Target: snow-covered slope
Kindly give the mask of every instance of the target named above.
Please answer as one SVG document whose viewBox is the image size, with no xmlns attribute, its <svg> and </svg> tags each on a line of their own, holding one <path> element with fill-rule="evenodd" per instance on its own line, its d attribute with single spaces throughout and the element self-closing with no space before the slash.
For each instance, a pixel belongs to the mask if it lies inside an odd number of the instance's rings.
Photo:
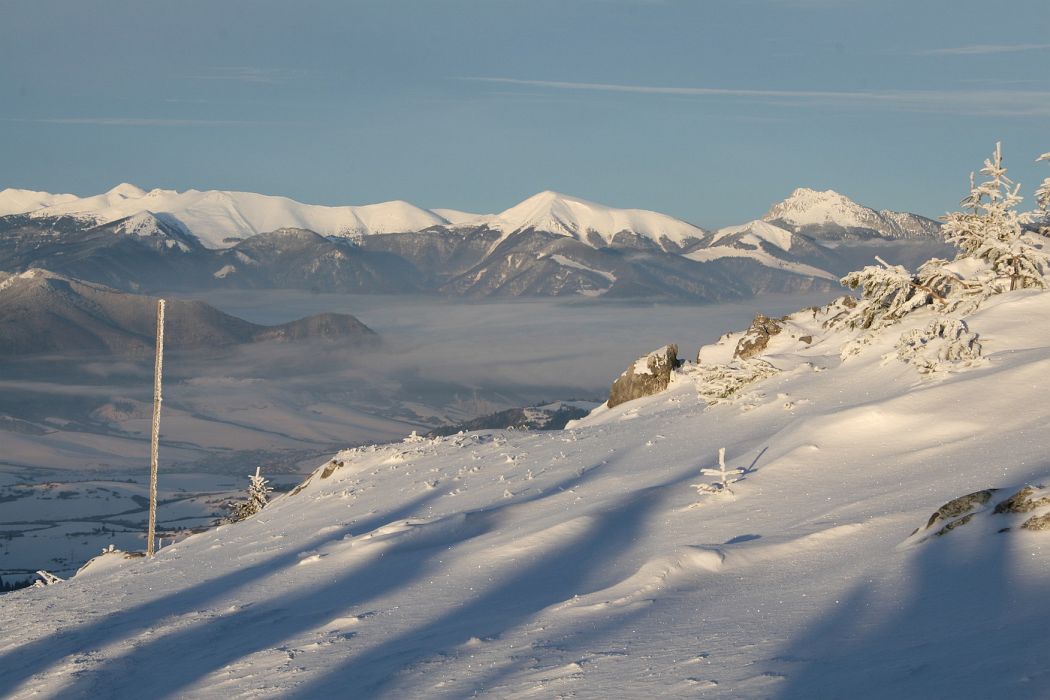
<svg viewBox="0 0 1050 700">
<path fill-rule="evenodd" d="M 714 244 L 727 238 L 734 238 L 753 247 L 757 247 L 765 242 L 785 251 L 791 251 L 794 234 L 783 228 L 762 220 L 755 220 L 745 224 L 727 227 L 717 230 L 710 239 L 710 244 Z"/>
<path fill-rule="evenodd" d="M 804 254 L 800 257 L 796 255 L 800 249 L 812 248 L 812 242 L 801 239 L 794 233 L 780 226 L 761 220 L 755 220 L 742 225 L 726 227 L 716 231 L 699 247 L 683 255 L 689 259 L 701 262 L 707 262 L 730 258 L 748 259 L 766 267 L 805 276 L 837 282 L 838 276 L 832 272 L 804 261 L 809 257 Z"/>
<path fill-rule="evenodd" d="M 77 216 L 98 223 L 105 223 L 148 211 L 180 224 L 209 248 L 227 247 L 237 240 L 282 228 L 301 228 L 332 236 L 418 231 L 431 226 L 447 224 L 447 219 L 403 201 L 396 201 L 360 206 L 327 206 L 303 204 L 287 198 L 243 192 L 189 190 L 184 192 L 156 189 L 147 192 L 126 182 L 103 194 L 58 203 L 32 210 L 32 217 Z"/>
<path fill-rule="evenodd" d="M 714 406 L 703 403 L 720 350 L 737 344 L 739 333 L 704 354 L 706 364 L 685 366 L 667 392 L 596 412 L 564 431 L 475 433 L 344 451 L 322 466 L 300 490 L 278 499 L 258 515 L 163 548 L 152 561 L 109 555 L 72 581 L 4 596 L 0 658 L 0 694 L 13 697 L 117 698 L 158 697 L 461 697 L 957 698 L 1050 696 L 1045 641 L 1050 619 L 1050 534 L 1019 527 L 1050 510 L 1050 500 L 1023 514 L 996 514 L 991 507 L 1026 483 L 1050 485 L 1045 378 L 1050 368 L 1050 293 L 1023 291 L 996 296 L 965 320 L 983 343 L 983 360 L 929 378 L 895 357 L 899 337 L 933 319 L 933 305 L 855 346 L 844 362 L 841 348 L 857 333 L 825 330 L 821 313 L 799 311 L 756 359 L 780 371 Z M 970 522 L 921 541 L 931 514 L 959 496 L 991 487 L 1002 488 Z M 747 470 L 728 495 L 700 494 L 692 485 L 712 481 L 698 470 L 714 466 L 724 446 L 729 467 Z"/>
<path fill-rule="evenodd" d="M 7 188 L 0 191 L 0 216 L 25 213 L 38 209 L 58 204 L 71 202 L 79 199 L 76 195 L 68 194 L 57 194 L 21 189 Z"/>
<path fill-rule="evenodd" d="M 885 210 L 879 211 L 863 206 L 832 190 L 818 191 L 806 188 L 798 188 L 786 199 L 772 206 L 763 219 L 770 222 L 776 222 L 798 229 L 818 229 L 822 227 L 869 230 L 887 238 L 903 238 L 935 235 L 938 229 L 938 222 L 913 214 Z"/>
</svg>

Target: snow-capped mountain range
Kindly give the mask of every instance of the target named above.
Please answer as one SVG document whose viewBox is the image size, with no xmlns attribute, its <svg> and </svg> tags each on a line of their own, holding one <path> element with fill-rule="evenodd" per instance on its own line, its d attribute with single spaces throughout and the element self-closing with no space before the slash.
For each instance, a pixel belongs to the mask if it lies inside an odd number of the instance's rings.
<svg viewBox="0 0 1050 700">
<path fill-rule="evenodd" d="M 543 191 L 497 214 L 477 214 L 448 209 L 425 209 L 403 201 L 357 206 L 308 205 L 283 197 L 231 191 L 147 190 L 124 183 L 102 194 L 86 197 L 9 189 L 0 191 L 0 268 L 15 272 L 34 267 L 58 267 L 60 271 L 123 287 L 161 286 L 180 279 L 185 284 L 254 287 L 276 286 L 303 275 L 302 285 L 334 291 L 426 291 L 473 296 L 503 295 L 666 296 L 717 300 L 767 291 L 789 291 L 830 285 L 859 261 L 872 260 L 871 246 L 879 247 L 879 255 L 907 264 L 943 249 L 936 235 L 938 223 L 918 215 L 869 209 L 837 193 L 798 189 L 786 200 L 773 206 L 764 219 L 711 232 L 671 216 L 647 210 L 615 208 L 551 191 Z M 152 271 L 124 280 L 130 255 Z M 290 244 L 297 255 L 281 255 Z M 138 248 L 122 239 L 137 238 Z M 282 269 L 277 283 L 273 266 Z M 287 268 L 294 256 L 298 268 Z"/>
<path fill-rule="evenodd" d="M 0 192 L 0 215 L 27 214 L 32 218 L 70 217 L 99 225 L 146 213 L 179 225 L 208 248 L 228 248 L 241 239 L 283 228 L 303 228 L 327 236 L 353 236 L 417 232 L 433 227 L 487 227 L 507 235 L 531 229 L 575 238 L 584 242 L 596 241 L 596 245 L 611 244 L 617 233 L 628 231 L 657 242 L 665 238 L 679 245 L 704 238 L 705 230 L 670 216 L 646 210 L 614 208 L 551 191 L 543 191 L 498 214 L 477 214 L 447 209 L 428 210 L 400 200 L 360 206 L 329 206 L 305 204 L 283 197 L 244 192 L 152 189 L 148 191 L 124 182 L 103 194 L 80 198 L 73 195 L 6 189 Z"/>
</svg>

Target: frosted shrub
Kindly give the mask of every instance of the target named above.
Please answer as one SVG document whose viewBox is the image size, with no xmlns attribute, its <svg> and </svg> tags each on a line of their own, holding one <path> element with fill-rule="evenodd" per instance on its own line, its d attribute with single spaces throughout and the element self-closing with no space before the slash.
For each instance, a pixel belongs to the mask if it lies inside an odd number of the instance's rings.
<svg viewBox="0 0 1050 700">
<path fill-rule="evenodd" d="M 897 358 L 916 367 L 920 373 L 929 374 L 972 366 L 981 361 L 981 346 L 977 334 L 970 331 L 964 320 L 957 318 L 938 318 L 923 328 L 915 329 L 902 335 L 897 346 Z"/>
<path fill-rule="evenodd" d="M 955 263 L 939 258 L 934 258 L 929 260 L 920 267 L 916 276 L 918 285 L 933 292 L 941 303 L 938 310 L 948 312 L 959 311 L 963 313 L 969 313 L 977 309 L 982 301 L 997 292 L 992 275 L 981 269 L 967 278 L 955 269 Z"/>
<path fill-rule="evenodd" d="M 41 587 L 53 585 L 64 581 L 65 580 L 45 570 L 40 570 L 36 572 L 39 578 L 33 585 L 35 587 Z"/>
<path fill-rule="evenodd" d="M 844 317 L 842 323 L 849 328 L 871 329 L 894 323 L 911 311 L 929 303 L 931 296 L 928 291 L 920 289 L 907 269 L 899 265 L 889 265 L 879 259 L 880 265 L 867 266 L 858 271 L 851 272 L 840 280 L 845 287 L 861 290 L 862 300 L 851 313 Z"/>
<path fill-rule="evenodd" d="M 777 374 L 778 370 L 767 362 L 756 359 L 734 361 L 728 365 L 699 365 L 694 371 L 697 375 L 697 386 L 699 397 L 709 404 L 723 403 L 735 396 L 742 388 L 754 382 Z"/>
</svg>

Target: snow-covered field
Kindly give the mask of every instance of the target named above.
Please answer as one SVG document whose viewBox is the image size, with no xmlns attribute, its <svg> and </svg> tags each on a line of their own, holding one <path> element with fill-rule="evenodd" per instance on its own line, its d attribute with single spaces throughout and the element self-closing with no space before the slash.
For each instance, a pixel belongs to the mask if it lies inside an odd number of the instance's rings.
<svg viewBox="0 0 1050 700">
<path fill-rule="evenodd" d="M 913 698 L 1050 698 L 1046 629 L 1050 628 L 1050 534 L 1018 526 L 1050 509 L 1050 501 L 1024 514 L 994 514 L 991 507 L 1026 484 L 1049 484 L 1046 379 L 1050 366 L 1050 293 L 1018 291 L 991 298 L 966 321 L 982 343 L 984 359 L 928 376 L 896 358 L 898 338 L 931 322 L 933 311 L 918 310 L 842 360 L 842 346 L 856 333 L 824 331 L 812 314 L 799 314 L 760 357 L 781 371 L 715 406 L 698 398 L 709 378 L 707 366 L 685 366 L 666 392 L 597 412 L 563 431 L 477 433 L 345 450 L 318 468 L 302 489 L 279 498 L 256 517 L 166 546 L 151 560 L 105 556 L 72 581 L 4 596 L 0 642 L 0 694 L 13 697 L 116 698 L 512 697 Z M 1001 489 L 967 522 L 937 537 L 924 530 L 932 513 L 949 500 L 990 487 Z M 715 466 L 722 446 L 730 467 L 748 470 L 728 494 L 700 494 L 693 484 L 711 482 L 699 469 Z M 674 338 L 648 337 L 648 350 Z"/>
</svg>

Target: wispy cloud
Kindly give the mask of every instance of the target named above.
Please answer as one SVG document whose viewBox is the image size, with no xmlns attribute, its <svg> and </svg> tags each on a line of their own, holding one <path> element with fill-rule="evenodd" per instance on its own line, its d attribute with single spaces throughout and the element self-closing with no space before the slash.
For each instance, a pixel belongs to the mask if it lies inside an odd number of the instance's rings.
<svg viewBox="0 0 1050 700">
<path fill-rule="evenodd" d="M 42 118 L 7 118 L 2 121 L 12 122 L 71 125 L 124 126 L 167 127 L 226 126 L 242 126 L 271 125 L 280 124 L 276 122 L 271 122 L 236 120 L 190 119 L 147 118 L 127 117 L 44 117 Z"/>
<path fill-rule="evenodd" d="M 1050 43 L 1022 43 L 1020 44 L 978 44 L 921 50 L 914 52 L 918 55 L 983 55 L 1050 50 Z"/>
<path fill-rule="evenodd" d="M 687 87 L 640 85 L 517 79 L 505 77 L 468 77 L 462 79 L 473 82 L 549 89 L 648 95 L 742 98 L 762 101 L 785 106 L 801 106 L 818 105 L 863 108 L 877 108 L 916 112 L 929 112 L 997 116 L 1050 116 L 1050 91 L 990 90 L 958 90 L 954 91 L 892 90 L 837 91 L 833 90 L 778 90 L 745 88 Z"/>
<path fill-rule="evenodd" d="M 291 81 L 304 75 L 305 71 L 289 69 L 256 67 L 252 66 L 221 66 L 217 67 L 209 67 L 200 73 L 186 76 L 188 79 L 226 81 L 256 84 L 273 84 Z"/>
</svg>

